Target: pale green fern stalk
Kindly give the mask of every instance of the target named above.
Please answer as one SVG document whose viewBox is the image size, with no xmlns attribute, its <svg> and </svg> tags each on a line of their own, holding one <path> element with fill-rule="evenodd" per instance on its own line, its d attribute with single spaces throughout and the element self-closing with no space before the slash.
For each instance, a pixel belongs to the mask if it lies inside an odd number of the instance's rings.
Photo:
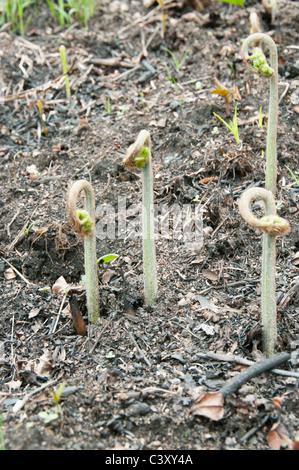
<svg viewBox="0 0 299 470">
<path fill-rule="evenodd" d="M 153 177 L 151 151 L 151 139 L 148 131 L 142 130 L 138 135 L 134 144 L 130 146 L 127 151 L 126 156 L 123 162 L 125 166 L 134 166 L 142 169 L 143 178 L 142 217 L 143 241 L 143 260 L 144 282 L 144 293 L 145 301 L 148 305 L 153 306 L 156 298 L 157 292 L 156 256 L 154 236 L 154 209 L 153 200 L 154 196 L 153 191 Z"/>
<path fill-rule="evenodd" d="M 257 33 L 249 36 L 244 42 L 242 48 L 241 53 L 245 62 L 252 71 L 259 75 L 270 79 L 270 91 L 267 132 L 266 159 L 266 164 L 265 187 L 274 197 L 276 193 L 277 167 L 277 135 L 278 113 L 278 66 L 277 49 L 275 43 L 269 36 L 262 33 Z M 262 273 L 261 277 L 262 291 L 261 302 L 263 333 L 263 344 L 264 350 L 267 356 L 273 355 L 275 351 L 276 335 L 276 297 L 275 276 L 276 254 L 276 237 L 266 232 L 263 235 L 262 258 Z M 254 45 L 263 43 L 268 46 L 270 53 L 270 67 L 268 64 L 265 56 L 261 48 Z M 273 207 L 266 203 L 266 216 L 273 214 Z M 254 46 L 253 54 L 249 55 L 249 47 Z"/>
<path fill-rule="evenodd" d="M 67 211 L 71 222 L 77 235 L 84 241 L 85 269 L 85 277 L 87 305 L 89 321 L 96 324 L 99 317 L 99 292 L 97 266 L 96 247 L 95 207 L 95 201 L 94 192 L 91 184 L 84 180 L 74 182 L 70 187 L 67 198 Z M 85 210 L 77 209 L 77 200 L 81 191 L 84 191 L 85 199 Z"/>
</svg>

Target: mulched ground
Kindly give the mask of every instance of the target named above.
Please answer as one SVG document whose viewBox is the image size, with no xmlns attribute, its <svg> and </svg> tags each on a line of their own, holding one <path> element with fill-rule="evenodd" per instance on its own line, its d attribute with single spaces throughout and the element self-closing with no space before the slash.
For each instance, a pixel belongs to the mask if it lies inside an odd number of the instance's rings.
<svg viewBox="0 0 299 470">
<path fill-rule="evenodd" d="M 1 135 L 1 246 L 0 273 L 1 279 L 0 388 L 2 448 L 11 449 L 44 449 L 211 450 L 230 449 L 253 450 L 293 448 L 298 430 L 298 371 L 299 358 L 298 325 L 299 246 L 298 229 L 299 186 L 286 167 L 298 172 L 299 57 L 298 44 L 299 2 L 279 1 L 274 17 L 266 13 L 260 2 L 248 2 L 246 8 L 215 2 L 197 12 L 185 1 L 166 2 L 166 36 L 162 37 L 159 7 L 144 8 L 141 1 L 102 1 L 101 8 L 85 30 L 78 22 L 64 32 L 41 6 L 23 38 L 5 25 L 0 29 Z M 69 308 L 70 296 L 52 289 L 62 275 L 67 283 L 78 285 L 84 272 L 82 243 L 73 233 L 66 216 L 66 195 L 70 180 L 87 179 L 93 184 L 98 208 L 104 203 L 114 212 L 117 225 L 121 204 L 124 200 L 131 222 L 137 215 L 141 192 L 140 172 L 123 169 L 122 161 L 126 150 L 142 128 L 150 130 L 153 148 L 155 202 L 159 205 L 203 205 L 203 246 L 190 252 L 180 237 L 157 238 L 159 293 L 154 309 L 143 304 L 142 248 L 140 239 L 133 236 L 97 239 L 98 257 L 113 252 L 119 256 L 113 263 L 99 266 L 101 317 L 96 327 L 88 326 L 84 292 L 73 294 L 89 331 L 88 337 L 76 334 Z M 242 223 L 237 206 L 238 197 L 251 185 L 264 186 L 264 159 L 269 83 L 252 74 L 243 63 L 240 54 L 241 40 L 250 34 L 249 14 L 257 11 L 263 32 L 270 33 L 278 45 L 280 94 L 278 145 L 278 189 L 279 215 L 288 219 L 293 231 L 277 243 L 278 352 L 289 352 L 290 359 L 278 367 L 279 371 L 258 374 L 219 404 L 209 405 L 210 418 L 198 396 L 216 392 L 252 362 L 262 359 L 260 312 L 260 281 L 261 235 Z M 216 79 L 238 96 L 238 117 L 241 147 L 213 113 L 231 120 L 236 102 L 232 100 L 228 117 L 222 96 L 212 93 Z M 58 47 L 66 45 L 72 96 L 70 102 L 66 98 Z M 63 382 L 64 386 L 57 416 L 53 394 Z M 263 129 L 257 127 L 260 105 L 264 115 Z M 182 64 L 177 70 L 167 47 Z M 98 213 L 98 223 L 103 225 L 103 214 Z"/>
</svg>

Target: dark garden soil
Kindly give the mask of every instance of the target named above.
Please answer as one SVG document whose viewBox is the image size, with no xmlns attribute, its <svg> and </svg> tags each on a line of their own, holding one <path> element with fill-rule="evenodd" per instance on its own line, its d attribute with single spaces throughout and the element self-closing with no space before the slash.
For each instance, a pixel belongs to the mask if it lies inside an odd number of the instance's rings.
<svg viewBox="0 0 299 470">
<path fill-rule="evenodd" d="M 292 449 L 299 430 L 298 399 L 299 353 L 298 328 L 299 243 L 298 230 L 299 186 L 286 167 L 298 172 L 299 60 L 298 36 L 299 2 L 278 0 L 274 17 L 266 13 L 260 2 L 248 2 L 244 8 L 215 1 L 198 12 L 183 1 L 166 2 L 166 35 L 162 39 L 159 7 L 146 8 L 141 1 L 104 1 L 87 29 L 76 23 L 64 31 L 42 6 L 30 22 L 25 38 L 11 31 L 7 24 L 0 29 L 1 87 L 0 122 L 1 196 L 0 205 L 1 222 L 0 259 L 1 292 L 0 341 L 1 352 L 0 389 L 2 447 L 6 449 L 50 449 L 207 450 L 238 449 L 243 450 Z M 286 352 L 291 356 L 273 372 L 262 372 L 225 397 L 223 404 L 204 406 L 198 396 L 219 397 L 219 389 L 248 366 L 245 361 L 262 361 L 260 306 L 261 235 L 242 222 L 236 203 L 248 186 L 264 186 L 266 130 L 270 83 L 249 72 L 240 55 L 241 41 L 250 34 L 249 14 L 255 10 L 259 17 L 262 31 L 270 34 L 277 43 L 279 58 L 278 201 L 280 215 L 289 220 L 292 230 L 286 237 L 277 239 L 277 353 Z M 121 160 L 141 129 L 149 129 L 153 148 L 155 202 L 158 206 L 202 206 L 203 244 L 190 252 L 182 236 L 159 236 L 156 240 L 159 290 L 156 304 L 152 309 L 143 303 L 142 243 L 140 237 L 100 236 L 109 216 L 99 212 L 105 203 L 117 224 L 124 200 L 130 222 L 138 214 L 142 184 L 140 172 L 124 169 Z M 91 182 L 95 190 L 98 220 L 97 257 L 116 252 L 115 261 L 99 266 L 101 316 L 96 326 L 88 325 L 84 288 L 79 284 L 84 273 L 83 243 L 73 234 L 66 213 L 66 194 L 70 182 L 81 178 Z M 66 47 L 72 96 L 70 102 L 66 98 L 58 48 L 63 43 Z M 241 146 L 213 113 L 232 120 L 236 102 Z M 77 303 L 88 331 L 88 336 L 77 335 L 70 311 L 70 302 Z M 215 79 L 234 93 L 228 117 L 223 97 L 210 92 L 216 88 Z M 77 287 L 67 293 L 52 288 L 60 277 Z M 64 388 L 57 417 L 53 393 L 64 382 Z M 257 125 L 261 105 L 264 117 L 262 129 Z M 177 70 L 167 47 L 182 64 Z"/>
</svg>

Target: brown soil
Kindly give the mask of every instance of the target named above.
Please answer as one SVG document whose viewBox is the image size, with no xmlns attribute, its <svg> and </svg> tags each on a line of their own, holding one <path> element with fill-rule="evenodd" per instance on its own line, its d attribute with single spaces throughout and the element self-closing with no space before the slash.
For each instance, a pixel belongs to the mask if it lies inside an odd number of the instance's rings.
<svg viewBox="0 0 299 470">
<path fill-rule="evenodd" d="M 1 238 L 0 281 L 2 311 L 0 337 L 1 352 L 0 393 L 3 445 L 7 449 L 58 449 L 199 450 L 292 448 L 298 429 L 298 253 L 299 249 L 298 226 L 299 188 L 286 167 L 299 171 L 297 138 L 299 102 L 298 2 L 279 2 L 274 19 L 267 15 L 259 2 L 249 2 L 246 8 L 215 2 L 198 13 L 187 3 L 177 2 L 167 11 L 166 32 L 163 40 L 158 10 L 144 8 L 141 1 L 102 1 L 101 8 L 85 30 L 78 23 L 64 32 L 43 8 L 29 26 L 25 38 L 11 32 L 7 24 L 0 30 L 2 98 L 12 94 L 13 100 L 0 104 L 1 160 Z M 88 325 L 84 291 L 73 293 L 89 331 L 88 337 L 76 334 L 69 307 L 70 296 L 54 293 L 52 287 L 61 275 L 68 283 L 79 284 L 84 271 L 82 242 L 73 234 L 66 215 L 66 194 L 70 181 L 86 179 L 93 183 L 97 206 L 108 203 L 118 214 L 120 201 L 126 200 L 127 209 L 140 200 L 141 188 L 140 172 L 123 169 L 122 159 L 129 146 L 142 128 L 150 130 L 153 148 L 155 202 L 160 205 L 204 204 L 203 219 L 204 241 L 197 251 L 189 252 L 181 239 L 157 237 L 159 296 L 153 309 L 143 304 L 142 248 L 140 238 L 97 239 L 97 257 L 113 252 L 119 256 L 112 264 L 99 266 L 101 317 L 96 328 Z M 225 399 L 222 418 L 217 420 L 195 414 L 196 393 L 216 392 L 245 367 L 241 360 L 262 360 L 260 304 L 261 234 L 242 223 L 237 206 L 238 198 L 248 186 L 264 186 L 264 161 L 269 82 L 253 75 L 243 63 L 240 54 L 241 40 L 249 35 L 249 15 L 253 10 L 259 14 L 262 29 L 276 40 L 279 57 L 279 85 L 278 175 L 277 196 L 279 215 L 289 220 L 293 231 L 277 242 L 278 352 L 288 352 L 291 359 L 278 367 L 288 375 L 270 372 L 259 374 Z M 234 85 L 239 90 L 238 114 L 241 148 L 213 113 L 231 120 L 236 102 L 230 104 L 231 115 L 227 117 L 223 98 L 209 92 L 215 88 L 215 78 L 231 90 Z M 69 63 L 75 61 L 69 75 L 72 92 L 71 101 L 66 99 L 63 79 L 54 81 L 61 73 L 58 45 L 65 44 Z M 52 393 L 65 381 L 65 388 L 60 400 L 61 415 L 47 424 L 46 419 L 55 409 Z M 178 71 L 165 47 L 184 62 Z M 114 66 L 101 65 L 98 60 L 112 58 L 120 62 Z M 38 100 L 42 100 L 46 134 L 37 107 Z M 257 124 L 260 105 L 265 115 L 262 130 Z M 174 81 L 170 82 L 165 63 Z M 34 88 L 36 93 L 21 93 Z"/>
</svg>

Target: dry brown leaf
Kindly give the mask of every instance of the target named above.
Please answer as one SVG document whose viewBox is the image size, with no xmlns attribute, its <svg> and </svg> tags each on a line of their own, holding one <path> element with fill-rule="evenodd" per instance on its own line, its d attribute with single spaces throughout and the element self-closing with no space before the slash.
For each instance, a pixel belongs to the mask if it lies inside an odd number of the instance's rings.
<svg viewBox="0 0 299 470">
<path fill-rule="evenodd" d="M 28 316 L 29 319 L 32 318 L 36 317 L 39 313 L 41 309 L 39 308 L 35 308 L 31 310 Z"/>
<path fill-rule="evenodd" d="M 296 252 L 296 253 L 292 259 L 291 262 L 293 265 L 298 266 L 299 264 L 299 252 Z"/>
<path fill-rule="evenodd" d="M 12 268 L 8 268 L 4 273 L 5 278 L 8 280 L 12 280 L 16 278 L 16 275 L 13 269 Z"/>
<path fill-rule="evenodd" d="M 66 294 L 69 289 L 69 285 L 66 281 L 63 276 L 60 276 L 55 283 L 52 288 L 52 290 L 54 294 L 60 294 L 58 295 L 64 294 L 62 295 Z"/>
<path fill-rule="evenodd" d="M 224 415 L 224 409 L 223 407 L 224 403 L 224 399 L 222 393 L 218 391 L 216 392 L 208 392 L 200 394 L 195 400 L 193 406 L 191 407 L 191 411 L 193 415 L 205 416 L 212 420 L 217 421 L 222 419 Z"/>
<path fill-rule="evenodd" d="M 283 400 L 283 397 L 274 397 L 272 400 L 273 405 L 277 408 L 276 409 L 280 411 L 281 409 L 281 404 Z"/>
<path fill-rule="evenodd" d="M 45 350 L 44 354 L 39 358 L 39 362 L 36 367 L 35 370 L 36 374 L 42 376 L 50 376 L 51 371 L 53 366 L 53 358 L 51 353 L 47 350 Z"/>
<path fill-rule="evenodd" d="M 202 275 L 208 279 L 212 281 L 217 281 L 218 279 L 218 273 L 215 272 L 210 270 L 202 270 Z"/>
<path fill-rule="evenodd" d="M 283 432 L 281 428 L 280 423 L 275 423 L 272 427 L 267 434 L 267 441 L 269 446 L 274 450 L 279 450 L 283 447 L 284 448 L 292 445 L 292 443 L 288 436 Z"/>
</svg>

